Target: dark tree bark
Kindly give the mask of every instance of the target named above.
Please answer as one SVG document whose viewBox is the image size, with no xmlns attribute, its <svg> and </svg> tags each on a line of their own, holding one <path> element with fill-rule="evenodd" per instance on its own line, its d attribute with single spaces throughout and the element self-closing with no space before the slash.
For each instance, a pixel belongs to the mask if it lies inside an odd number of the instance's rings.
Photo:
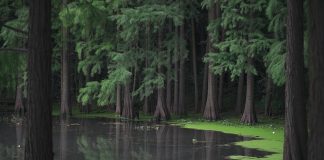
<svg viewBox="0 0 324 160">
<path fill-rule="evenodd" d="M 178 79 L 179 74 L 178 72 L 179 68 L 179 64 L 178 59 L 179 59 L 177 54 L 175 54 L 175 59 L 174 57 L 175 62 L 174 67 L 174 97 L 173 95 L 174 99 L 173 104 L 172 110 L 173 108 L 172 112 L 176 114 L 178 114 L 178 109 L 179 101 L 178 103 L 179 97 L 179 88 L 178 84 L 180 83 L 178 81 L 179 77 Z M 177 42 L 176 45 L 177 45 L 176 48 L 179 48 L 179 42 Z M 176 28 L 176 33 L 178 36 L 178 28 Z"/>
<path fill-rule="evenodd" d="M 273 84 L 272 80 L 268 75 L 266 82 L 266 88 L 265 103 L 265 116 L 271 116 L 272 114 L 272 100 Z"/>
<path fill-rule="evenodd" d="M 151 111 L 151 106 L 149 104 L 149 96 L 145 96 L 144 99 L 144 103 L 143 110 L 145 114 L 149 114 Z M 146 28 L 146 49 L 149 50 L 150 50 L 150 29 L 151 31 L 149 23 L 147 23 Z M 147 56 L 146 54 L 145 61 L 145 67 L 147 68 L 149 65 L 149 61 Z M 147 90 L 147 88 L 144 89 Z"/>
<path fill-rule="evenodd" d="M 309 138 L 308 159 L 311 160 L 323 159 L 324 155 L 323 149 L 324 143 L 324 130 L 323 126 L 324 122 L 324 64 L 324 34 L 323 30 L 324 26 L 324 2 L 321 0 L 309 0 L 309 18 L 311 22 L 310 30 L 310 64 L 310 83 L 309 99 L 310 105 L 310 127 Z"/>
<path fill-rule="evenodd" d="M 51 41 L 51 0 L 31 0 L 29 4 L 29 19 L 28 62 L 27 102 L 26 133 L 25 160 L 53 160 L 52 139 L 52 120 L 51 113 L 52 109 L 51 104 L 51 56 L 52 52 Z"/>
<path fill-rule="evenodd" d="M 134 67 L 133 76 L 134 74 L 133 79 L 133 84 L 132 82 L 133 85 L 131 93 L 133 93 L 134 92 L 136 88 L 137 74 L 137 67 Z"/>
<path fill-rule="evenodd" d="M 191 40 L 192 44 L 192 63 L 193 71 L 194 87 L 194 92 L 195 107 L 195 111 L 198 112 L 199 112 L 199 105 L 198 107 L 199 99 L 198 101 L 199 97 L 198 85 L 197 76 L 197 64 L 196 51 L 197 53 L 196 44 L 196 31 L 194 19 L 191 19 L 191 25 L 192 35 Z"/>
<path fill-rule="evenodd" d="M 156 108 L 154 114 L 155 119 L 159 121 L 160 120 L 169 120 L 170 118 L 170 114 L 166 106 L 165 105 L 165 101 L 163 93 L 163 88 L 158 88 L 157 99 L 157 103 Z"/>
<path fill-rule="evenodd" d="M 219 90 L 218 95 L 218 103 L 219 111 L 222 111 L 223 109 L 223 97 L 224 81 L 225 75 L 226 74 L 222 73 L 219 78 L 219 83 L 218 90 L 219 88 L 218 92 Z"/>
<path fill-rule="evenodd" d="M 169 120 L 170 118 L 170 114 L 168 109 L 165 104 L 164 93 L 163 94 L 164 90 L 163 87 L 158 87 L 157 92 L 157 103 L 154 114 L 155 119 L 159 121 L 162 120 Z M 160 30 L 158 37 L 158 46 L 160 51 L 161 51 L 162 45 L 162 33 Z M 163 73 L 162 71 L 162 67 L 160 64 L 158 67 L 158 71 L 161 75 Z M 161 54 L 160 52 L 159 54 Z"/>
<path fill-rule="evenodd" d="M 179 48 L 180 54 L 180 58 L 179 75 L 179 102 L 178 111 L 178 115 L 184 115 L 185 113 L 185 70 L 184 66 L 185 64 L 184 47 L 186 46 L 181 46 L 180 44 L 180 50 Z M 184 23 L 180 28 L 180 36 L 181 40 L 185 41 L 184 28 Z"/>
<path fill-rule="evenodd" d="M 72 114 L 69 91 L 70 91 L 70 82 L 69 59 L 69 54 L 70 50 L 69 43 L 69 32 L 68 28 L 64 27 L 63 26 L 62 31 L 63 51 L 61 57 L 61 104 L 60 102 L 61 108 L 61 116 L 65 117 L 68 116 L 72 115 Z M 67 4 L 67 0 L 63 0 L 63 6 L 64 8 Z"/>
<path fill-rule="evenodd" d="M 215 77 L 209 70 L 208 75 L 208 82 L 207 97 L 206 104 L 203 116 L 205 119 L 212 120 L 216 120 L 220 119 L 219 109 L 218 107 L 218 103 L 214 101 L 217 100 L 217 93 L 215 89 L 216 87 L 217 89 L 217 78 L 215 81 Z"/>
<path fill-rule="evenodd" d="M 166 105 L 168 109 L 169 112 L 173 111 L 172 110 L 172 103 L 171 105 L 172 101 L 172 56 L 170 52 L 168 52 L 167 63 L 167 70 L 166 75 L 167 73 L 166 78 L 167 76 L 166 83 Z M 172 33 L 173 32 L 173 28 L 172 23 L 169 22 L 168 25 L 168 32 Z"/>
<path fill-rule="evenodd" d="M 116 92 L 116 111 L 115 112 L 119 115 L 121 115 L 122 111 L 121 100 L 121 86 L 119 85 L 117 85 Z"/>
<path fill-rule="evenodd" d="M 285 105 L 286 109 L 285 120 L 285 130 L 284 153 L 284 160 L 303 160 L 307 159 L 307 140 L 306 105 L 305 97 L 304 66 L 304 57 L 303 52 L 304 48 L 303 45 L 304 41 L 303 16 L 303 0 L 288 0 L 287 3 L 288 14 L 287 19 L 287 44 L 286 67 L 286 72 Z"/>
<path fill-rule="evenodd" d="M 201 107 L 200 109 L 203 114 L 205 106 L 206 105 L 207 95 L 208 75 L 208 65 L 206 64 L 204 64 L 204 68 L 203 73 L 204 73 L 203 77 L 204 75 L 203 80 L 203 84 L 202 88 L 203 86 L 202 92 Z M 207 46 L 210 46 L 208 44 L 207 44 Z M 207 47 L 205 47 L 207 48 L 209 47 Z"/>
<path fill-rule="evenodd" d="M 169 111 L 171 111 L 172 107 L 171 106 L 172 94 L 171 96 L 172 92 L 171 94 L 172 85 L 171 87 L 172 84 L 171 81 L 172 83 L 171 79 L 172 81 L 171 72 L 171 67 L 169 67 L 167 73 L 167 78 L 166 82 L 167 80 L 166 89 L 166 105 Z M 169 56 L 169 59 L 171 59 L 171 55 L 167 55 Z M 168 65 L 171 65 L 170 61 L 169 63 L 168 61 Z"/>
<path fill-rule="evenodd" d="M 247 82 L 246 95 L 245 106 L 243 114 L 241 120 L 242 123 L 246 123 L 251 125 L 257 123 L 257 118 L 254 103 L 254 74 L 249 71 L 247 74 Z M 253 60 L 252 58 L 248 58 L 248 65 L 253 65 Z"/>
<path fill-rule="evenodd" d="M 245 75 L 244 72 L 242 72 L 239 77 L 237 92 L 236 105 L 236 110 L 235 108 L 236 113 L 241 114 L 243 110 L 244 99 L 243 99 L 244 83 L 244 79 Z"/>
<path fill-rule="evenodd" d="M 146 114 L 149 114 L 150 113 L 148 101 L 148 97 L 145 97 L 144 100 L 143 112 Z"/>
<path fill-rule="evenodd" d="M 208 84 L 207 95 L 207 99 L 205 104 L 203 117 L 206 119 L 211 120 L 216 120 L 220 119 L 219 108 L 217 98 L 218 100 L 217 91 L 217 79 L 215 80 L 214 76 L 211 70 L 211 66 L 209 64 L 208 76 L 208 80 L 207 86 Z M 210 22 L 211 21 L 215 20 L 219 16 L 218 12 L 219 6 L 213 2 L 213 3 L 209 9 L 209 14 L 208 18 Z M 211 37 L 209 34 L 208 41 L 208 51 L 214 51 L 214 49 L 212 46 Z M 215 101 L 216 99 L 216 103 Z"/>
<path fill-rule="evenodd" d="M 129 119 L 134 119 L 135 117 L 134 111 L 133 104 L 131 96 L 130 87 L 130 83 L 126 83 L 128 84 L 125 84 L 124 89 L 124 103 L 123 107 L 122 116 Z"/>
</svg>

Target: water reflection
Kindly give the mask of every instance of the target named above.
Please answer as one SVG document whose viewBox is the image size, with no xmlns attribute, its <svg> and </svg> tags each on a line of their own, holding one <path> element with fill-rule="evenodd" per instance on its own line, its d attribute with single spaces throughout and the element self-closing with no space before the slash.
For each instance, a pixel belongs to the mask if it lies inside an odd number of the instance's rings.
<svg viewBox="0 0 324 160">
<path fill-rule="evenodd" d="M 168 125 L 161 125 L 146 123 L 133 123 L 109 120 L 102 120 L 58 119 L 54 121 L 53 133 L 55 160 L 72 160 L 76 159 L 81 160 L 164 160 L 202 160 L 227 159 L 227 157 L 233 155 L 237 155 L 257 157 L 263 157 L 272 153 L 267 153 L 252 149 L 248 149 L 233 145 L 234 142 L 243 141 L 252 139 L 231 134 L 226 134 L 219 132 L 190 130 Z M 4 123 L 0 122 L 0 159 L 16 159 L 20 160 L 23 159 L 24 130 L 23 125 L 19 125 L 11 123 Z"/>
</svg>

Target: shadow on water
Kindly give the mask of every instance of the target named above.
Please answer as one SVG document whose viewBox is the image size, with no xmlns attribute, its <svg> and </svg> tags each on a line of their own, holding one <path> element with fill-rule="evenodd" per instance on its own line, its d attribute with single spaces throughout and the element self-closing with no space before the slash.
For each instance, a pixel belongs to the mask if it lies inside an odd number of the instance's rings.
<svg viewBox="0 0 324 160">
<path fill-rule="evenodd" d="M 56 119 L 53 123 L 53 136 L 55 159 L 58 160 L 119 160 L 204 160 L 227 159 L 228 156 L 237 155 L 256 157 L 260 158 L 273 153 L 259 151 L 254 149 L 249 149 L 240 147 L 233 144 L 235 142 L 253 140 L 253 138 L 244 137 L 232 134 L 227 134 L 220 132 L 191 130 L 163 124 L 155 124 L 136 122 L 123 122 L 114 120 L 100 119 L 93 120 L 85 119 L 78 119 L 62 120 Z M 24 147 L 24 131 L 22 121 L 8 122 L 0 121 L 0 160 L 4 159 L 6 160 L 15 159 L 22 160 Z"/>
</svg>

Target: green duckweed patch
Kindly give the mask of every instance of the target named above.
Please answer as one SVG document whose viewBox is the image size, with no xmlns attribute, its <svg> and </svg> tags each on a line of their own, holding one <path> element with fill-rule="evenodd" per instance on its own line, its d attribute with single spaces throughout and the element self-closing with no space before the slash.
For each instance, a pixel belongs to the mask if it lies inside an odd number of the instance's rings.
<svg viewBox="0 0 324 160">
<path fill-rule="evenodd" d="M 218 131 L 226 133 L 235 134 L 245 136 L 258 138 L 256 140 L 236 142 L 234 145 L 238 145 L 247 148 L 256 149 L 273 153 L 273 154 L 267 156 L 263 158 L 259 158 L 244 156 L 234 155 L 229 157 L 230 159 L 239 160 L 251 160 L 255 159 L 274 160 L 278 160 L 282 159 L 283 153 L 284 130 L 283 127 L 283 119 L 279 118 L 275 119 L 271 119 L 263 117 L 260 118 L 258 124 L 252 126 L 250 125 L 241 124 L 238 119 L 230 116 L 228 117 L 224 117 L 224 120 L 216 121 L 213 122 L 200 119 L 196 119 L 192 118 L 184 119 L 173 120 L 171 123 L 182 126 L 182 127 L 186 128 L 202 130 Z"/>
</svg>

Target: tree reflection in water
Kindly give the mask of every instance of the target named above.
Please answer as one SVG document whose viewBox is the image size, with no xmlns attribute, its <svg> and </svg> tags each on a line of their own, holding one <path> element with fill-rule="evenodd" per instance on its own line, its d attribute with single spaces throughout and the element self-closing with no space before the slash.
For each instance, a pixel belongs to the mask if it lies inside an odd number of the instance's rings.
<svg viewBox="0 0 324 160">
<path fill-rule="evenodd" d="M 249 149 L 234 145 L 233 143 L 241 141 L 248 141 L 254 139 L 231 134 L 227 134 L 219 132 L 191 130 L 169 125 L 138 122 L 127 122 L 103 119 L 100 120 L 96 119 L 72 119 L 64 120 L 56 119 L 53 124 L 54 160 L 108 160 L 200 160 L 225 159 L 229 156 L 237 155 L 240 156 L 249 156 L 259 158 L 271 154 L 253 149 Z M 0 160 L 19 160 L 23 158 L 24 138 L 24 129 L 23 125 L 9 124 L 0 122 Z"/>
</svg>

